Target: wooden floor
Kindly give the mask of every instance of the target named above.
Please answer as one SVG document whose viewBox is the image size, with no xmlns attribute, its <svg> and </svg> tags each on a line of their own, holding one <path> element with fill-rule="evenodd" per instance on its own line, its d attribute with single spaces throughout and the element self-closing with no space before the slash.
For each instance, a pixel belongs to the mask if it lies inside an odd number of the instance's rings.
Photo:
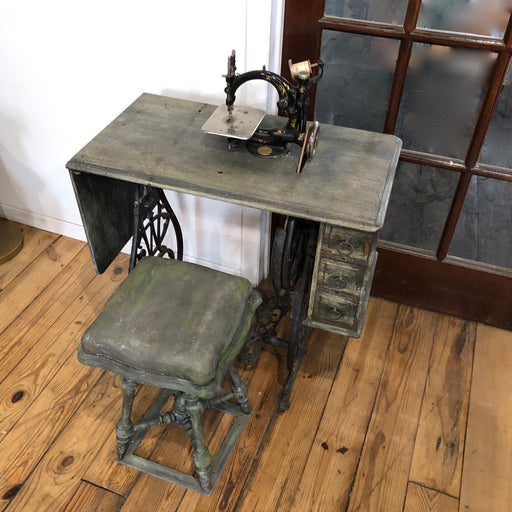
<svg viewBox="0 0 512 512">
<path fill-rule="evenodd" d="M 243 435 L 212 495 L 207 498 L 115 464 L 114 425 L 120 413 L 120 382 L 110 374 L 78 364 L 75 353 L 82 332 L 98 313 L 107 298 L 127 274 L 127 257 L 122 254 L 102 276 L 95 275 L 85 243 L 31 228 L 25 228 L 25 248 L 16 258 L 0 267 L 0 508 L 9 512 L 168 511 L 378 511 L 511 511 L 512 507 L 512 333 L 380 300 L 371 300 L 362 339 L 356 340 L 315 330 L 293 391 L 291 408 L 283 415 L 276 412 L 277 399 L 285 368 L 279 355 L 265 350 L 256 369 L 242 372 L 249 385 L 253 413 Z M 157 426 L 139 450 L 158 461 L 174 461 L 176 468 L 190 468 L 190 449 L 181 431 Z M 226 425 L 214 413 L 206 416 L 206 428 L 213 452 Z M 155 391 L 142 387 L 137 395 L 136 414 L 141 415 Z"/>
</svg>

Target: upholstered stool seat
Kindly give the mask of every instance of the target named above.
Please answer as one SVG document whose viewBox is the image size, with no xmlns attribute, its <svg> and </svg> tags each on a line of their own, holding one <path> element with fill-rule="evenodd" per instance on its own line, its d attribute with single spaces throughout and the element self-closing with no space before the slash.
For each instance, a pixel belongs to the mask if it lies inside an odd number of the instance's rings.
<svg viewBox="0 0 512 512">
<path fill-rule="evenodd" d="M 113 294 L 98 317 L 83 335 L 78 357 L 81 362 L 112 371 L 123 378 L 124 393 L 123 412 L 116 429 L 119 461 L 142 471 L 206 494 L 210 492 L 241 432 L 250 412 L 246 387 L 239 377 L 233 363 L 244 345 L 255 309 L 262 300 L 246 279 L 183 261 L 151 257 L 142 260 Z M 194 445 L 194 461 L 198 479 L 141 458 L 134 453 L 149 428 L 153 425 L 173 422 L 186 430 Z M 235 419 L 223 445 L 213 463 L 204 441 L 200 416 L 203 410 L 210 407 L 231 414 Z M 138 383 L 163 388 L 159 396 L 138 425 L 131 423 L 131 408 Z M 232 393 L 221 396 L 224 380 L 229 372 L 232 384 Z M 172 395 L 174 397 L 172 409 L 161 415 L 161 409 Z"/>
</svg>

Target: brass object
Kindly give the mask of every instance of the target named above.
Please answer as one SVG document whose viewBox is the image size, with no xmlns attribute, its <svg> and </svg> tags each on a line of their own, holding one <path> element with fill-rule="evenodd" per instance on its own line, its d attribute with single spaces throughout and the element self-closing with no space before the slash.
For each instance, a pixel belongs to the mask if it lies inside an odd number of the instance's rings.
<svg viewBox="0 0 512 512">
<path fill-rule="evenodd" d="M 22 232 L 18 225 L 0 217 L 0 265 L 14 258 L 21 250 L 23 246 L 23 237 Z"/>
</svg>

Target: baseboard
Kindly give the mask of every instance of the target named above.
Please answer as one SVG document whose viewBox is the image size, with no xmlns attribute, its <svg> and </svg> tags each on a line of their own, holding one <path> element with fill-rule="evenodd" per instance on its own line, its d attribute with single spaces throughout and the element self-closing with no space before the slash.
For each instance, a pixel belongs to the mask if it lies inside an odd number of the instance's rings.
<svg viewBox="0 0 512 512">
<path fill-rule="evenodd" d="M 512 277 L 492 273 L 430 258 L 379 248 L 379 256 L 372 288 L 372 295 L 422 308 L 440 312 L 470 320 L 476 321 L 504 329 L 512 330 Z"/>
<path fill-rule="evenodd" d="M 83 241 L 86 241 L 85 231 L 82 225 L 44 215 L 39 214 L 26 210 L 6 205 L 0 205 L 0 216 L 4 217 L 9 220 L 58 234 Z"/>
</svg>

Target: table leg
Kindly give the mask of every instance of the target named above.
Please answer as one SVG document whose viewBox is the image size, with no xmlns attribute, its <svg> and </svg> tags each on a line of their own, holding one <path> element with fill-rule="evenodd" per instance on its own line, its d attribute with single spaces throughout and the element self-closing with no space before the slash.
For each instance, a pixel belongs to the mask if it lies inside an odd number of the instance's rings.
<svg viewBox="0 0 512 512">
<path fill-rule="evenodd" d="M 264 300 L 256 313 L 256 321 L 245 351 L 238 357 L 244 365 L 253 366 L 257 363 L 262 345 L 267 344 L 286 349 L 287 366 L 288 374 L 282 392 L 279 405 L 280 412 L 289 409 L 290 396 L 301 360 L 306 351 L 307 342 L 311 329 L 302 324 L 306 317 L 317 236 L 317 223 L 290 218 L 284 227 L 277 230 L 274 240 L 271 258 L 271 272 L 273 289 L 261 290 Z M 288 339 L 279 338 L 276 331 L 280 322 L 289 312 L 291 327 Z"/>
<path fill-rule="evenodd" d="M 290 405 L 290 397 L 302 358 L 305 354 L 307 350 L 307 343 L 312 329 L 303 323 L 307 315 L 308 306 L 313 264 L 317 237 L 316 238 L 317 227 L 312 225 L 307 234 L 307 242 L 304 251 L 304 262 L 301 273 L 299 282 L 296 290 L 289 291 L 291 305 L 290 309 L 291 329 L 288 342 L 287 355 L 287 362 L 288 374 L 281 395 L 279 405 L 279 410 L 284 411 L 288 409 Z"/>
<path fill-rule="evenodd" d="M 162 189 L 148 186 L 138 185 L 136 188 L 134 210 L 134 232 L 130 262 L 130 272 L 139 260 L 146 256 L 166 256 L 170 258 L 183 260 L 183 239 L 180 224 Z M 171 225 L 172 224 L 175 236 L 176 250 L 171 249 L 165 245 L 165 239 Z"/>
</svg>

